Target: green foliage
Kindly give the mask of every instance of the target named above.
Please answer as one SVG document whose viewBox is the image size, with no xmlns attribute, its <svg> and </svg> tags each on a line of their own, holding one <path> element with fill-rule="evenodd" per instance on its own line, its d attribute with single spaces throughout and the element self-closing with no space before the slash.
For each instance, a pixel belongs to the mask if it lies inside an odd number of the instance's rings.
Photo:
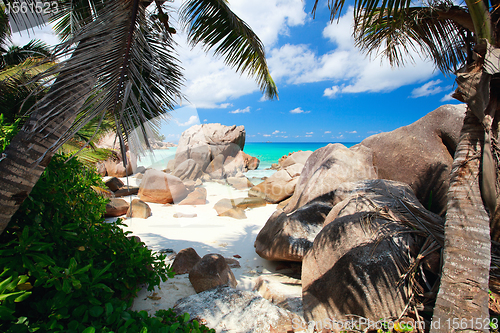
<svg viewBox="0 0 500 333">
<path fill-rule="evenodd" d="M 13 137 L 17 134 L 19 130 L 18 128 L 21 121 L 21 118 L 17 119 L 14 123 L 10 124 L 4 121 L 4 115 L 0 113 L 0 153 L 3 152 L 10 142 Z"/>
<path fill-rule="evenodd" d="M 0 295 L 0 332 L 7 332 L 182 332 L 205 332 L 209 329 L 185 316 L 178 317 L 168 311 L 161 312 L 158 318 L 148 316 L 147 312 L 135 312 L 128 309 L 141 284 L 146 284 L 149 290 L 174 274 L 164 262 L 164 255 L 154 254 L 140 242 L 123 232 L 120 220 L 113 223 L 104 222 L 103 217 L 107 200 L 97 194 L 91 187 L 104 187 L 100 177 L 95 172 L 83 167 L 77 159 L 68 160 L 63 156 L 56 154 L 39 181 L 12 220 L 8 227 L 0 237 Z"/>
</svg>

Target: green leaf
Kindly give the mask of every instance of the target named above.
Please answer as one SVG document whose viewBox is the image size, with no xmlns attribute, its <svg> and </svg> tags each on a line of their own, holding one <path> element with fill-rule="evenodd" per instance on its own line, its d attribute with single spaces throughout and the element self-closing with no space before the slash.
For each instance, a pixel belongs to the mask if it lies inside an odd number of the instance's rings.
<svg viewBox="0 0 500 333">
<path fill-rule="evenodd" d="M 0 318 L 2 318 L 2 320 L 14 320 L 16 319 L 13 315 L 15 311 L 5 306 L 0 305 Z"/>
<path fill-rule="evenodd" d="M 113 311 L 113 305 L 111 303 L 107 303 L 105 304 L 106 316 L 110 316 Z"/>
<path fill-rule="evenodd" d="M 73 317 L 78 318 L 82 316 L 84 316 L 83 315 L 87 309 L 87 306 L 85 305 L 79 305 L 73 312 Z"/>
<path fill-rule="evenodd" d="M 19 296 L 20 296 L 26 292 L 24 291 L 18 291 L 20 292 L 15 292 L 7 294 L 0 295 L 0 302 L 9 299 L 15 299 Z"/>
<path fill-rule="evenodd" d="M 72 290 L 70 281 L 68 279 L 64 279 L 62 287 L 62 291 L 67 294 L 70 294 Z"/>
<path fill-rule="evenodd" d="M 32 293 L 33 292 L 26 292 L 13 300 L 15 301 L 13 302 L 21 302 L 28 298 Z"/>
<path fill-rule="evenodd" d="M 29 253 L 29 257 L 30 256 L 39 264 L 43 267 L 51 265 L 56 265 L 55 261 L 52 258 L 45 254 L 33 253 Z"/>
<path fill-rule="evenodd" d="M 92 264 L 89 264 L 87 265 L 82 268 L 81 268 L 74 272 L 74 275 L 76 275 L 84 273 L 88 271 L 92 266 Z"/>
<path fill-rule="evenodd" d="M 82 333 L 95 333 L 95 328 L 93 327 L 89 327 L 85 329 Z"/>
<path fill-rule="evenodd" d="M 72 321 L 68 323 L 68 328 L 72 330 L 77 330 L 79 325 L 79 322 L 75 320 Z"/>
<path fill-rule="evenodd" d="M 74 272 L 77 267 L 77 263 L 74 257 L 73 256 L 70 260 L 69 267 L 68 266 L 70 274 L 72 274 Z"/>
<path fill-rule="evenodd" d="M 7 288 L 11 282 L 13 278 L 12 276 L 11 276 L 4 280 L 5 281 L 0 282 L 0 293 L 3 293 Z M 12 290 L 11 288 L 10 290 Z"/>
<path fill-rule="evenodd" d="M 90 308 L 89 313 L 90 315 L 94 317 L 98 317 L 102 315 L 104 311 L 103 307 L 99 306 L 94 306 Z"/>
</svg>

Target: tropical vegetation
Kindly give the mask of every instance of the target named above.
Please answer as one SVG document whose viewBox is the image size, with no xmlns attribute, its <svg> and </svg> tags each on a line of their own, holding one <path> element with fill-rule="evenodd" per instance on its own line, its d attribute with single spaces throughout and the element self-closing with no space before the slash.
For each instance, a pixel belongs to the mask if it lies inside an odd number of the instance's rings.
<svg viewBox="0 0 500 333">
<path fill-rule="evenodd" d="M 443 262 L 441 281 L 432 319 L 444 325 L 430 329 L 436 332 L 449 332 L 451 328 L 443 324 L 456 317 L 467 324 L 459 329 L 483 330 L 483 326 L 477 327 L 476 323 L 481 320 L 485 322 L 489 319 L 488 306 L 488 291 L 489 283 L 498 290 L 498 284 L 494 278 L 498 274 L 496 265 L 492 263 L 491 278 L 489 279 L 491 257 L 490 248 L 495 249 L 500 231 L 498 207 L 499 179 L 498 174 L 499 156 L 498 135 L 500 115 L 498 100 L 500 93 L 500 2 L 483 0 L 477 1 L 467 0 L 461 5 L 445 0 L 414 3 L 409 0 L 402 1 L 386 0 L 356 0 L 354 4 L 354 36 L 357 46 L 366 52 L 387 57 L 392 65 L 403 65 L 407 55 L 414 51 L 432 60 L 437 68 L 447 74 L 456 73 L 458 87 L 453 97 L 466 103 L 468 107 L 452 168 L 445 227 L 445 245 L 442 256 Z M 328 0 L 332 21 L 341 14 L 345 4 L 345 0 Z M 315 0 L 314 13 L 319 2 Z M 490 230 L 493 237 L 493 244 L 490 239 Z M 497 262 L 498 255 L 492 257 Z"/>
<path fill-rule="evenodd" d="M 76 159 L 69 159 L 62 155 L 55 155 L 31 193 L 14 216 L 9 226 L 0 237 L 0 331 L 5 332 L 138 332 L 202 332 L 211 330 L 196 321 L 192 321 L 187 315 L 178 316 L 171 311 L 161 311 L 153 318 L 144 311 L 140 312 L 128 310 L 137 292 L 145 284 L 149 290 L 174 274 L 165 263 L 165 255 L 154 253 L 135 237 L 128 236 L 121 227 L 121 221 L 105 222 L 103 218 L 107 199 L 98 194 L 93 188 L 104 186 L 100 176 L 92 169 L 86 167 Z"/>
<path fill-rule="evenodd" d="M 178 316 L 170 310 L 158 311 L 155 317 L 129 310 L 132 300 L 143 284 L 151 289 L 172 275 L 163 255 L 155 254 L 140 241 L 124 232 L 120 221 L 104 223 L 103 216 L 107 199 L 101 196 L 102 181 L 96 172 L 81 164 L 82 154 L 76 160 L 55 152 L 85 150 L 106 129 L 116 130 L 124 154 L 125 143 L 134 144 L 129 132 L 139 127 L 144 144 L 149 145 L 148 136 L 155 133 L 146 127 L 146 122 L 164 115 L 181 101 L 182 67 L 177 59 L 172 35 L 177 31 L 168 20 L 173 10 L 163 1 L 150 2 L 136 0 L 124 1 L 78 0 L 74 1 L 58 1 L 59 11 L 53 18 L 62 43 L 49 51 L 36 40 L 23 47 L 8 46 L 9 31 L 6 13 L 0 9 L 0 45 L 1 49 L 0 88 L 0 222 L 0 332 L 17 332 L 214 332 L 185 314 Z M 221 57 L 237 71 L 254 77 L 264 93 L 270 98 L 277 97 L 277 89 L 269 74 L 262 44 L 247 24 L 232 12 L 225 1 L 187 0 L 180 11 L 181 19 L 192 45 L 201 44 Z"/>
<path fill-rule="evenodd" d="M 46 82 L 40 89 L 48 89 L 44 97 L 30 109 L 28 120 L 6 149 L 0 163 L 0 233 L 4 230 L 22 202 L 26 199 L 55 152 L 76 133 L 93 119 L 97 119 L 99 125 L 108 114 L 113 118 L 124 157 L 125 141 L 134 139 L 127 134 L 139 126 L 141 135 L 148 137 L 148 132 L 145 123 L 162 115 L 176 106 L 183 97 L 180 91 L 182 83 L 182 70 L 176 55 L 172 34 L 176 32 L 169 18 L 173 9 L 164 1 L 147 2 L 138 0 L 122 1 L 59 1 L 59 13 L 52 18 L 57 21 L 56 29 L 64 42 L 53 50 L 55 58 L 68 57 L 36 78 Z M 188 37 L 193 45 L 201 43 L 205 48 L 224 58 L 227 64 L 241 73 L 245 72 L 254 77 L 262 90 L 269 97 L 277 97 L 277 89 L 269 73 L 262 43 L 248 25 L 232 12 L 225 0 L 186 0 L 179 12 L 181 21 L 188 32 Z M 148 147 L 149 141 L 144 141 Z"/>
</svg>

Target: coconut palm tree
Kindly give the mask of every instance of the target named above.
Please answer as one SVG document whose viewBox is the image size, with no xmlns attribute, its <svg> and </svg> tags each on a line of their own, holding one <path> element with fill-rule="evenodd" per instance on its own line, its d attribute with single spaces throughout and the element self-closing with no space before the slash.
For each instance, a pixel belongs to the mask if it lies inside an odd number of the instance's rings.
<svg viewBox="0 0 500 333">
<path fill-rule="evenodd" d="M 54 63 L 46 62 L 46 58 L 50 56 L 50 49 L 44 42 L 37 40 L 33 40 L 21 47 L 12 45 L 8 46 L 3 53 L 0 50 L 0 111 L 4 116 L 4 121 L 8 123 L 12 123 L 32 106 L 42 95 L 30 95 L 31 91 L 44 82 L 34 81 L 33 77 L 51 67 Z M 25 99 L 29 96 L 28 100 Z"/>
<path fill-rule="evenodd" d="M 441 327 L 436 326 L 431 331 L 440 332 L 449 332 L 453 329 L 487 330 L 488 310 L 488 280 L 490 265 L 490 216 L 494 216 L 497 203 L 497 180 L 498 156 L 497 152 L 499 111 L 498 101 L 499 91 L 500 4 L 498 0 L 466 0 L 464 6 L 459 6 L 448 0 L 424 1 L 415 7 L 411 1 L 377 0 L 356 0 L 354 6 L 354 36 L 357 46 L 368 53 L 374 53 L 387 57 L 392 65 L 404 65 L 404 56 L 414 50 L 433 60 L 436 67 L 445 73 L 457 73 L 457 90 L 454 97 L 467 104 L 468 108 L 452 168 L 445 228 L 445 242 L 441 282 L 432 321 L 441 323 Z M 332 20 L 340 16 L 345 0 L 328 0 Z M 459 320 L 459 327 L 453 327 L 453 321 L 454 317 Z M 492 231 L 498 230 L 498 225 L 492 225 Z M 313 9 L 314 14 L 318 4 L 316 0 Z"/>
<path fill-rule="evenodd" d="M 93 118 L 102 119 L 108 114 L 114 119 L 124 155 L 123 146 L 131 130 L 139 126 L 145 136 L 149 135 L 145 125 L 147 120 L 155 118 L 174 108 L 181 98 L 182 70 L 176 57 L 175 46 L 171 36 L 175 31 L 168 19 L 172 9 L 159 0 L 154 2 L 135 0 L 112 1 L 108 0 L 70 0 L 58 2 L 59 10 L 57 28 L 65 41 L 54 50 L 55 56 L 66 56 L 65 60 L 43 75 L 50 89 L 43 99 L 36 104 L 24 126 L 0 157 L 0 233 L 4 230 L 11 218 L 39 178 L 54 152 L 75 133 Z M 246 72 L 255 78 L 262 91 L 270 98 L 277 97 L 277 89 L 269 73 L 262 43 L 248 25 L 232 12 L 225 0 L 186 0 L 180 11 L 180 17 L 188 32 L 188 37 L 193 45 L 201 43 L 205 48 L 223 57 L 226 63 L 241 73 Z"/>
</svg>

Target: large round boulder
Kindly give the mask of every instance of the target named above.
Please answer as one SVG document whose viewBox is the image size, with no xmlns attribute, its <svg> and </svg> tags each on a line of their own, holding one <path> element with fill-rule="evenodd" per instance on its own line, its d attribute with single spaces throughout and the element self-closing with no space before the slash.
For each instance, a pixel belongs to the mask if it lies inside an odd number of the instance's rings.
<svg viewBox="0 0 500 333">
<path fill-rule="evenodd" d="M 202 318 L 206 321 L 206 325 L 214 329 L 218 332 L 251 333 L 292 332 L 302 328 L 307 328 L 307 324 L 300 317 L 293 313 L 279 307 L 261 296 L 255 291 L 247 291 L 235 289 L 228 287 L 218 287 L 213 289 L 183 298 L 176 303 L 173 309 L 177 314 L 182 315 L 189 312 L 191 318 Z"/>
<path fill-rule="evenodd" d="M 204 124 L 202 125 L 196 125 L 191 127 L 182 133 L 176 152 L 175 163 L 175 167 L 188 159 L 194 159 L 200 166 L 203 172 L 210 161 L 220 154 L 224 156 L 235 156 L 241 150 L 243 150 L 245 142 L 245 131 L 244 126 L 227 126 L 219 124 Z"/>
<path fill-rule="evenodd" d="M 398 317 L 403 312 L 412 296 L 411 284 L 422 280 L 412 272 L 423 272 L 426 266 L 419 268 L 427 254 L 423 247 L 431 253 L 435 244 L 434 250 L 438 250 L 443 241 L 443 221 L 439 216 L 428 211 L 421 205 L 407 184 L 383 180 L 371 180 L 346 184 L 344 188 L 337 191 L 333 202 L 338 202 L 326 218 L 324 227 L 315 238 L 312 246 L 303 259 L 302 274 L 303 302 L 304 316 L 307 321 L 323 322 L 329 318 L 344 320 L 353 315 L 376 321 L 382 318 Z M 426 273 L 426 280 L 436 280 L 437 275 L 432 275 L 432 270 Z M 419 285 L 422 294 L 429 291 Z"/>
<path fill-rule="evenodd" d="M 172 270 L 178 275 L 189 273 L 194 266 L 202 259 L 198 254 L 193 248 L 187 248 L 182 250 L 176 255 L 171 267 Z"/>
<path fill-rule="evenodd" d="M 312 155 L 313 151 L 296 151 L 298 152 L 294 152 L 285 158 L 280 159 L 279 164 L 280 168 L 285 168 L 289 166 L 293 165 L 297 163 L 304 165 L 311 154 Z"/>
<path fill-rule="evenodd" d="M 188 191 L 183 183 L 179 178 L 154 169 L 149 169 L 145 173 L 140 185 L 138 194 L 141 200 L 148 202 L 165 204 L 168 203 L 178 203 L 184 199 L 187 195 Z"/>
<path fill-rule="evenodd" d="M 397 129 L 391 132 L 377 134 L 369 137 L 362 141 L 360 145 L 370 148 L 373 152 L 373 163 L 377 169 L 379 178 L 403 182 L 410 185 L 419 200 L 433 212 L 444 215 L 446 209 L 447 193 L 452 162 L 462 126 L 465 113 L 465 105 L 444 105 L 426 115 L 414 123 Z"/>
<path fill-rule="evenodd" d="M 117 198 L 111 198 L 109 202 L 107 203 L 106 204 L 106 208 L 105 217 L 117 217 L 126 214 L 129 208 L 129 204 L 126 200 Z"/>
<path fill-rule="evenodd" d="M 278 209 L 268 220 L 257 236 L 254 244 L 257 254 L 268 260 L 279 260 L 300 261 L 311 246 L 314 239 L 321 230 L 326 217 L 334 205 L 333 196 L 336 190 L 345 182 L 376 178 L 376 173 L 371 162 L 371 150 L 365 147 L 357 147 L 353 149 L 349 149 L 340 144 L 330 144 L 312 153 L 302 170 L 293 194 L 288 203 L 283 209 Z M 285 169 L 293 168 L 301 164 L 297 163 Z"/>
<path fill-rule="evenodd" d="M 268 260 L 301 261 L 306 253 L 310 249 L 317 234 L 322 230 L 325 218 L 332 208 L 332 204 L 328 202 L 313 201 L 288 214 L 280 210 L 275 211 L 260 231 L 256 238 L 254 245 L 256 253 L 261 257 Z"/>
<path fill-rule="evenodd" d="M 152 213 L 152 211 L 148 204 L 141 200 L 137 199 L 133 199 L 127 212 L 127 218 L 140 218 L 147 219 Z"/>
<path fill-rule="evenodd" d="M 341 144 L 330 144 L 315 151 L 307 160 L 290 201 L 285 208 L 285 212 L 289 213 L 305 204 L 318 198 L 334 190 L 341 184 L 346 182 L 377 178 L 377 173 L 373 165 L 371 149 L 364 146 L 360 146 L 348 148 Z"/>
<path fill-rule="evenodd" d="M 278 203 L 288 198 L 293 194 L 303 168 L 303 164 L 296 163 L 276 172 L 259 184 L 250 189 L 248 195 L 255 197 L 260 197 L 271 203 Z"/>
<path fill-rule="evenodd" d="M 172 173 L 172 175 L 177 177 L 181 179 L 182 180 L 193 180 L 197 178 L 200 174 L 201 170 L 199 165 L 197 164 L 195 160 L 191 159 L 187 159 L 176 167 Z"/>
<path fill-rule="evenodd" d="M 198 293 L 220 286 L 227 285 L 234 288 L 238 284 L 224 257 L 218 254 L 206 254 L 201 260 L 197 262 L 189 272 L 189 279 L 195 290 Z"/>
<path fill-rule="evenodd" d="M 245 171 L 247 172 L 245 159 L 243 151 L 239 151 L 234 157 L 231 156 L 227 157 L 224 163 L 223 167 L 224 177 L 233 177 L 236 175 Z"/>
</svg>

